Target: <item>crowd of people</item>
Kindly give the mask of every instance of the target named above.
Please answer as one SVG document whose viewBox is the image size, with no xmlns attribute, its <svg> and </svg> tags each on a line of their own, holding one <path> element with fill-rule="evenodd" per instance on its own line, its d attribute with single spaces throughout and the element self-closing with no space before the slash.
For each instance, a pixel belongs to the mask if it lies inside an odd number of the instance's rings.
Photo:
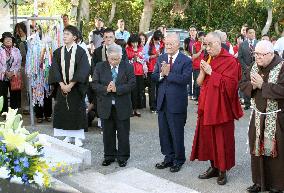
<svg viewBox="0 0 284 193">
<path fill-rule="evenodd" d="M 247 25 L 243 25 L 233 44 L 227 38 L 226 32 L 218 30 L 207 33 L 200 31 L 194 26 L 189 27 L 189 37 L 184 40 L 184 45 L 180 45 L 180 36 L 175 33 L 167 33 L 165 26 L 161 26 L 149 37 L 144 33 L 130 33 L 125 28 L 124 19 L 117 20 L 117 30 L 105 27 L 102 18 L 95 18 L 95 28 L 89 33 L 88 48 L 85 44 L 81 33 L 76 27 L 69 24 L 68 15 L 63 15 L 64 29 L 63 37 L 64 45 L 56 49 L 53 53 L 48 79 L 51 94 L 44 97 L 44 105 L 38 104 L 34 106 L 38 123 L 43 122 L 43 118 L 53 123 L 54 136 L 65 136 L 64 141 L 70 143 L 74 141 L 75 145 L 82 146 L 86 131 L 92 126 L 94 118 L 97 117 L 98 127 L 102 128 L 104 148 L 104 158 L 102 165 L 107 166 L 117 161 L 120 167 L 125 167 L 130 156 L 130 116 L 143 117 L 139 109 L 146 108 L 147 93 L 150 113 L 158 114 L 159 135 L 161 150 L 164 160 L 156 164 L 154 168 L 161 169 L 170 168 L 170 172 L 179 172 L 186 159 L 184 143 L 184 129 L 187 118 L 188 99 L 194 100 L 198 107 L 198 116 L 190 160 L 210 161 L 210 167 L 197 177 L 201 179 L 217 178 L 217 184 L 222 185 L 227 184 L 227 173 L 235 164 L 235 154 L 234 121 L 243 117 L 243 110 L 253 109 L 249 129 L 249 142 L 253 185 L 246 190 L 250 192 L 270 191 L 270 193 L 281 193 L 284 189 L 284 142 L 283 138 L 284 116 L 283 110 L 284 88 L 284 36 L 276 40 L 265 34 L 257 41 L 255 30 Z M 0 53 L 0 95 L 4 96 L 3 111 L 7 111 L 9 103 L 12 108 L 19 108 L 24 115 L 29 113 L 29 103 L 27 89 L 27 76 L 25 72 L 27 49 L 27 30 L 24 22 L 16 25 L 14 35 L 9 32 L 2 33 Z M 40 26 L 33 24 L 34 33 L 40 33 Z M 52 96 L 55 100 L 53 112 L 52 110 Z M 9 90 L 10 104 L 8 101 Z"/>
</svg>

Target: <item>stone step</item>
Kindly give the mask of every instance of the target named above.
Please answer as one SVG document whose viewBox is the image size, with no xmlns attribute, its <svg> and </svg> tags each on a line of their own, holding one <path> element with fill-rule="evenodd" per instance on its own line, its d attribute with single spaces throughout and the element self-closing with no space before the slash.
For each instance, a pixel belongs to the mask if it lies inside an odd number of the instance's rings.
<svg viewBox="0 0 284 193">
<path fill-rule="evenodd" d="M 100 173 L 91 171 L 83 171 L 85 172 L 75 174 L 71 176 L 66 176 L 62 178 L 60 178 L 60 180 L 69 185 L 82 192 L 87 193 L 147 193 L 147 191 L 142 190 L 138 188 L 133 187 L 125 183 L 118 182 L 110 179 L 104 175 Z"/>
<path fill-rule="evenodd" d="M 109 179 L 109 181 L 114 181 L 127 184 L 128 185 L 139 189 L 149 193 L 198 193 L 198 192 L 189 188 L 183 186 L 162 178 L 136 168 L 131 167 L 133 168 L 128 168 L 117 172 L 106 175 L 107 179 Z"/>
<path fill-rule="evenodd" d="M 84 170 L 90 167 L 91 165 L 91 151 L 62 141 L 54 137 L 49 136 L 45 134 L 40 134 L 39 137 L 40 141 L 44 143 L 44 149 L 43 149 L 45 156 L 46 159 L 49 163 L 50 167 L 53 167 L 58 165 L 58 163 L 63 166 L 60 167 L 56 169 L 58 170 L 55 171 L 51 170 L 53 176 L 63 175 L 65 174 L 72 173 L 76 173 L 80 171 Z M 63 170 L 60 169 L 63 168 Z"/>
<path fill-rule="evenodd" d="M 52 178 L 52 189 L 53 189 L 60 192 L 71 193 L 83 193 L 78 190 L 58 180 L 59 179 Z"/>
</svg>

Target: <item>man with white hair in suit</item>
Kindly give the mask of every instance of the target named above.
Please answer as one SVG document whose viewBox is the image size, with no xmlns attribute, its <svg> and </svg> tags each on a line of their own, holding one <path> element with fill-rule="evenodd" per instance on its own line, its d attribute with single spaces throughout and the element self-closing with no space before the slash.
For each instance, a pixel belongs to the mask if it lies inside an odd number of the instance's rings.
<svg viewBox="0 0 284 193">
<path fill-rule="evenodd" d="M 251 158 L 251 162 L 252 180 L 254 184 L 247 189 L 247 191 L 252 193 L 257 192 L 269 191 L 269 193 L 281 193 L 284 189 L 284 108 L 284 64 L 283 59 L 279 56 L 274 54 L 273 46 L 271 42 L 266 40 L 262 40 L 256 44 L 254 53 L 255 61 L 248 70 L 240 85 L 241 90 L 252 99 L 253 113 L 251 117 L 248 135 Z"/>
</svg>

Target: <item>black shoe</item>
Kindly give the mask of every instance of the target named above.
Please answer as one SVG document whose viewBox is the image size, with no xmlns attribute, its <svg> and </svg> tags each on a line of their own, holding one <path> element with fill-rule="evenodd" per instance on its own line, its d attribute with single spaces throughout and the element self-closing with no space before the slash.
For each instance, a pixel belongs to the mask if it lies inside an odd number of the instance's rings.
<svg viewBox="0 0 284 193">
<path fill-rule="evenodd" d="M 253 193 L 257 193 L 261 191 L 261 187 L 259 185 L 255 184 L 251 186 L 246 189 L 248 191 L 246 192 Z"/>
<path fill-rule="evenodd" d="M 102 166 L 108 166 L 116 160 L 105 160 L 102 162 Z"/>
<path fill-rule="evenodd" d="M 119 159 L 118 163 L 120 167 L 125 167 L 127 165 L 127 161 L 120 161 Z"/>
<path fill-rule="evenodd" d="M 227 179 L 226 172 L 221 172 L 220 170 L 219 175 L 217 179 L 217 184 L 221 185 L 225 185 L 227 183 Z"/>
<path fill-rule="evenodd" d="M 182 164 L 176 164 L 178 165 L 174 165 L 170 168 L 170 172 L 175 173 L 175 172 L 179 172 L 182 166 Z"/>
<path fill-rule="evenodd" d="M 199 175 L 198 178 L 201 179 L 207 179 L 215 177 L 217 177 L 220 175 L 218 174 L 219 172 L 217 168 L 209 167 L 206 172 L 203 172 L 205 173 Z"/>
<path fill-rule="evenodd" d="M 158 169 L 164 169 L 170 167 L 174 166 L 173 165 L 173 163 L 171 162 L 166 162 L 168 163 L 164 162 L 160 162 L 162 163 L 158 163 L 154 166 Z"/>
<path fill-rule="evenodd" d="M 249 110 L 250 108 L 250 106 L 246 106 L 245 105 L 244 110 Z"/>
<path fill-rule="evenodd" d="M 43 123 L 43 118 L 37 118 L 37 123 Z"/>
<path fill-rule="evenodd" d="M 283 193 L 283 191 L 275 190 L 276 189 L 272 189 L 268 192 L 271 193 Z"/>
</svg>

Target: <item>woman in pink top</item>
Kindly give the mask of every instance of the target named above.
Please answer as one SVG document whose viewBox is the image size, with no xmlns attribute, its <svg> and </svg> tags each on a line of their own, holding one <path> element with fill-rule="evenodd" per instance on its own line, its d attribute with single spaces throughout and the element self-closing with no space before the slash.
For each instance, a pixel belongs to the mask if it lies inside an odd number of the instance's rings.
<svg viewBox="0 0 284 193">
<path fill-rule="evenodd" d="M 21 96 L 21 92 L 20 90 L 14 91 L 11 90 L 11 86 L 10 82 L 13 77 L 13 76 L 20 75 L 21 60 L 22 60 L 20 52 L 18 48 L 14 47 L 15 39 L 11 33 L 9 32 L 4 32 L 0 41 L 2 45 L 0 49 L 0 96 L 4 96 L 4 102 L 2 112 L 7 112 L 8 110 L 8 101 L 7 94 L 8 96 L 8 91 L 9 89 L 10 97 L 10 104 L 11 108 L 15 109 L 20 107 Z"/>
</svg>

